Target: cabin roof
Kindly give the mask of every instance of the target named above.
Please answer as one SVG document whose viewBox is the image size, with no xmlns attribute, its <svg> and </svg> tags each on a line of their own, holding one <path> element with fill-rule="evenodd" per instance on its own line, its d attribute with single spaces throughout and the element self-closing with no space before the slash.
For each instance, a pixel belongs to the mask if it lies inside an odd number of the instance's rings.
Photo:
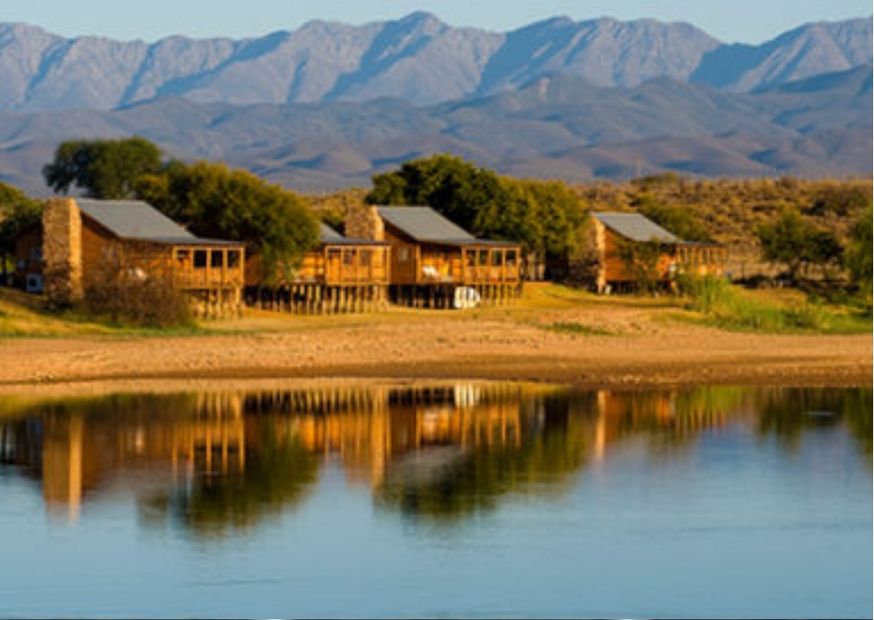
<svg viewBox="0 0 874 620">
<path fill-rule="evenodd" d="M 638 213 L 606 212 L 596 212 L 591 214 L 607 227 L 617 234 L 632 241 L 639 242 L 655 241 L 665 243 L 684 243 L 683 240 L 642 215 Z"/>
<path fill-rule="evenodd" d="M 514 242 L 478 239 L 430 207 L 424 206 L 377 206 L 377 211 L 381 218 L 413 239 L 418 242 L 454 246 L 495 246 L 506 247 L 519 245 Z"/>
<path fill-rule="evenodd" d="M 325 223 L 320 223 L 320 241 L 325 244 L 332 243 L 344 242 L 345 238 Z"/>
<path fill-rule="evenodd" d="M 130 200 L 102 200 L 76 199 L 76 203 L 81 211 L 117 236 L 124 239 L 189 243 L 198 241 L 194 235 L 147 203 L 142 201 Z"/>
<path fill-rule="evenodd" d="M 456 244 L 477 242 L 476 238 L 469 233 L 429 207 L 423 206 L 378 206 L 377 210 L 379 214 L 385 221 L 417 241 L 445 244 Z"/>
<path fill-rule="evenodd" d="M 125 239 L 147 241 L 157 243 L 174 244 L 236 245 L 236 242 L 201 238 L 197 237 L 146 202 L 135 200 L 106 200 L 76 199 L 76 204 L 82 212 L 120 238 Z"/>
</svg>

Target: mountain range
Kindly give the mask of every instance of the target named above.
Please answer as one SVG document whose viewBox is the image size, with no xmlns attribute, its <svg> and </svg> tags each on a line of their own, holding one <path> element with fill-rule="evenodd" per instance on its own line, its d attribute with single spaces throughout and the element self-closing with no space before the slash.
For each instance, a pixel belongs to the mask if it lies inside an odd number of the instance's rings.
<svg viewBox="0 0 874 620">
<path fill-rule="evenodd" d="M 509 174 L 581 181 L 671 170 L 709 176 L 871 174 L 871 106 L 872 18 L 806 24 L 760 45 L 724 44 L 689 24 L 638 21 L 549 19 L 504 34 L 449 26 L 428 13 L 415 13 L 399 20 L 354 26 L 316 21 L 295 30 L 242 40 L 171 37 L 152 43 L 115 41 L 96 37 L 63 38 L 25 24 L 0 24 L 0 179 L 45 195 L 39 171 L 59 141 L 72 138 L 117 137 L 138 133 L 158 143 L 169 155 L 185 159 L 210 158 L 245 167 L 272 180 L 309 192 L 367 183 L 370 175 L 412 157 L 448 150 Z"/>
</svg>

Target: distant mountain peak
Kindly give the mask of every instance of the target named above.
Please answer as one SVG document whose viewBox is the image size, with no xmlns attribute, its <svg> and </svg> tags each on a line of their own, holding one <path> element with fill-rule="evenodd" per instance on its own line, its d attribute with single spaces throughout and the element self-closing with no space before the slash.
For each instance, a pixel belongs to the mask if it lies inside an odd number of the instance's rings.
<svg viewBox="0 0 874 620">
<path fill-rule="evenodd" d="M 397 19 L 354 26 L 334 21 L 313 20 L 292 31 L 282 30 L 246 39 L 169 37 L 150 43 L 139 41 L 123 42 L 101 37 L 64 38 L 27 24 L 0 22 L 0 109 L 27 111 L 78 108 L 109 109 L 162 96 L 181 96 L 195 102 L 222 102 L 230 104 L 359 101 L 393 96 L 420 105 L 517 90 L 542 77 L 562 74 L 604 87 L 634 87 L 656 78 L 700 84 L 735 92 L 749 92 L 824 73 L 841 71 L 872 63 L 871 18 L 804 24 L 760 45 L 724 44 L 691 24 L 644 19 L 621 21 L 608 16 L 579 21 L 557 15 L 504 33 L 450 26 L 428 11 L 416 11 Z"/>
</svg>

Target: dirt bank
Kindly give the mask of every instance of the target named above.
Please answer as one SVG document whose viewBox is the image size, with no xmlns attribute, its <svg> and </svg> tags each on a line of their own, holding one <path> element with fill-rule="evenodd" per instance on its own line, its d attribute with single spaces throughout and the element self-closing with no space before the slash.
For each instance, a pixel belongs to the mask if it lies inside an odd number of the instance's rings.
<svg viewBox="0 0 874 620">
<path fill-rule="evenodd" d="M 584 305 L 524 311 L 504 310 L 469 315 L 447 312 L 402 312 L 335 319 L 255 316 L 237 325 L 237 333 L 181 337 L 121 337 L 87 336 L 52 338 L 14 338 L 0 341 L 0 391 L 60 383 L 176 379 L 253 379 L 317 377 L 415 378 L 532 380 L 590 386 L 649 387 L 673 385 L 727 384 L 820 385 L 846 386 L 871 384 L 872 354 L 871 335 L 771 335 L 740 333 L 666 320 L 671 308 Z M 585 327 L 579 331 L 559 328 L 568 325 Z"/>
</svg>

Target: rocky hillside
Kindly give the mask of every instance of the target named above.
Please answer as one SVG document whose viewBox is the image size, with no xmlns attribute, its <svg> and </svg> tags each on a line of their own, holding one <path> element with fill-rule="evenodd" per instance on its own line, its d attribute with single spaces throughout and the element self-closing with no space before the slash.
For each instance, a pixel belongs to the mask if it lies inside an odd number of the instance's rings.
<svg viewBox="0 0 874 620">
<path fill-rule="evenodd" d="M 38 195 L 48 192 L 39 173 L 59 142 L 73 138 L 120 137 L 139 134 L 159 144 L 169 156 L 186 159 L 208 158 L 247 168 L 268 179 L 308 192 L 369 185 L 369 176 L 405 160 L 438 152 L 452 152 L 504 173 L 529 177 L 551 177 L 580 182 L 595 178 L 620 179 L 669 171 L 702 176 L 760 177 L 869 175 L 872 167 L 871 126 L 872 89 L 870 65 L 847 71 L 821 75 L 753 93 L 731 93 L 659 77 L 633 88 L 599 88 L 583 80 L 560 75 L 544 76 L 517 91 L 418 107 L 400 99 L 309 104 L 256 104 L 242 107 L 223 103 L 199 104 L 180 98 L 160 99 L 107 111 L 84 110 L 26 113 L 0 111 L 0 178 Z"/>
</svg>

